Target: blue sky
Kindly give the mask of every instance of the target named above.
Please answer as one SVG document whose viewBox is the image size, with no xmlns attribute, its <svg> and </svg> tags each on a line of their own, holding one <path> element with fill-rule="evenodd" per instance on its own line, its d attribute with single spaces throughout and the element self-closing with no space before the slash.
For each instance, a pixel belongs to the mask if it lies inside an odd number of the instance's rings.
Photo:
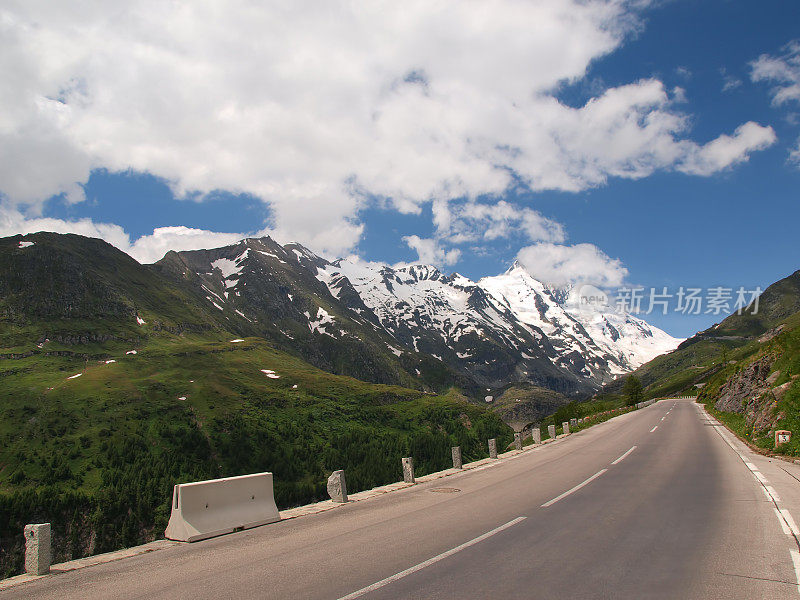
<svg viewBox="0 0 800 600">
<path fill-rule="evenodd" d="M 541 280 L 582 278 L 613 290 L 623 284 L 650 287 L 764 287 L 800 268 L 796 243 L 800 162 L 789 158 L 800 137 L 800 78 L 799 3 L 727 1 L 600 2 L 571 6 L 560 0 L 543 0 L 531 8 L 502 1 L 490 17 L 471 3 L 455 3 L 433 15 L 423 2 L 406 5 L 407 30 L 394 15 L 340 8 L 325 18 L 311 18 L 301 10 L 256 14 L 234 2 L 214 7 L 218 26 L 201 10 L 151 15 L 135 3 L 125 12 L 108 14 L 95 7 L 64 15 L 35 3 L 7 11 L 3 38 L 15 96 L 0 98 L 7 122 L 0 139 L 6 169 L 0 169 L 0 226 L 3 234 L 48 229 L 100 236 L 142 260 L 156 260 L 167 249 L 223 245 L 244 234 L 271 234 L 281 241 L 296 239 L 316 251 L 390 263 L 424 260 L 475 279 L 501 272 L 517 257 Z M 645 317 L 675 336 L 688 336 L 720 319 L 716 316 L 672 314 Z M 45 39 L 32 39 L 33 26 L 48 33 Z M 93 52 L 102 43 L 108 59 Z"/>
</svg>

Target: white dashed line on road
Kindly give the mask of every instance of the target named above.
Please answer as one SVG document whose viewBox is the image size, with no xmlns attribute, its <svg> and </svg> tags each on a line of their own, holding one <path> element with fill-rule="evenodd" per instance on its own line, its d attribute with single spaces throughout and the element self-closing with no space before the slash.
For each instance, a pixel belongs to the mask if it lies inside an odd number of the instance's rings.
<svg viewBox="0 0 800 600">
<path fill-rule="evenodd" d="M 620 462 L 630 454 L 638 447 L 634 445 L 634 446 L 627 451 L 622 455 L 612 462 L 611 464 L 614 465 L 618 464 Z"/>
<path fill-rule="evenodd" d="M 423 569 L 458 552 L 476 544 L 526 519 L 526 517 L 521 516 L 473 539 L 423 562 L 368 586 L 347 595 L 338 600 L 351 600 L 355 599 Z"/>
<path fill-rule="evenodd" d="M 542 508 L 546 508 L 552 505 L 571 494 L 585 486 L 595 479 L 597 478 L 607 471 L 607 469 L 602 469 L 581 483 L 568 490 L 555 498 L 541 505 Z"/>
</svg>

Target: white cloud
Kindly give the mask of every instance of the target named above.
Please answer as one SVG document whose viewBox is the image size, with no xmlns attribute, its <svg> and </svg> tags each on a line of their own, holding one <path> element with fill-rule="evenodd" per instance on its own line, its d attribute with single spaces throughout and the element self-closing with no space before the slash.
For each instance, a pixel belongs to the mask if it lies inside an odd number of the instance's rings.
<svg viewBox="0 0 800 600">
<path fill-rule="evenodd" d="M 784 47 L 785 53 L 779 56 L 771 56 L 763 53 L 757 60 L 750 63 L 751 71 L 751 79 L 756 82 L 762 81 L 774 84 L 771 90 L 773 104 L 778 106 L 790 101 L 800 101 L 800 41 L 794 41 Z"/>
<path fill-rule="evenodd" d="M 794 148 L 790 150 L 789 161 L 799 167 L 800 167 L 800 138 L 798 138 Z"/>
<path fill-rule="evenodd" d="M 433 206 L 434 224 L 436 228 L 436 237 L 450 244 L 459 244 L 493 240 L 519 235 L 527 241 L 563 241 L 566 236 L 562 225 L 541 215 L 538 211 L 502 200 L 491 203 L 471 201 L 461 202 L 434 201 Z"/>
<path fill-rule="evenodd" d="M 0 237 L 44 231 L 59 233 L 73 233 L 89 237 L 102 239 L 133 257 L 141 263 L 151 263 L 161 259 L 170 250 L 177 251 L 216 248 L 234 243 L 249 236 L 241 233 L 222 233 L 180 226 L 156 228 L 152 234 L 141 237 L 131 244 L 130 236 L 117 224 L 97 223 L 87 218 L 72 221 L 50 218 L 28 218 L 15 209 L 0 205 Z M 249 235 L 260 236 L 272 233 L 267 231 L 261 231 Z"/>
<path fill-rule="evenodd" d="M 749 153 L 755 150 L 761 150 L 773 144 L 777 138 L 774 130 L 770 127 L 764 127 L 753 122 L 748 122 L 738 127 L 733 136 L 722 135 L 703 146 L 693 148 L 684 158 L 678 168 L 682 172 L 697 175 L 709 175 L 735 164 L 748 160 Z"/>
<path fill-rule="evenodd" d="M 607 90 L 578 109 L 560 104 L 552 94 L 559 85 L 581 79 L 592 61 L 615 50 L 639 26 L 636 11 L 648 3 L 623 0 L 497 0 L 490 4 L 477 0 L 343 2 L 255 3 L 246 0 L 178 2 L 135 0 L 124 3 L 59 3 L 31 0 L 0 7 L 0 66 L 4 80 L 0 92 L 0 190 L 11 206 L 32 204 L 34 212 L 48 196 L 64 192 L 70 201 L 81 201 L 81 187 L 94 168 L 148 172 L 170 181 L 175 193 L 223 191 L 251 193 L 272 205 L 276 234 L 336 255 L 354 247 L 364 230 L 357 216 L 367 197 L 376 194 L 401 211 L 418 212 L 425 203 L 503 193 L 514 180 L 512 174 L 533 189 L 580 190 L 603 184 L 609 177 L 642 178 L 656 170 L 681 168 L 702 149 L 687 137 L 687 118 L 674 110 L 674 101 L 658 80 L 645 80 Z M 722 153 L 691 172 L 706 174 L 738 162 L 761 145 L 738 144 L 738 154 Z"/>
<path fill-rule="evenodd" d="M 572 245 L 561 245 L 549 243 L 539 243 L 520 249 L 516 259 L 536 278 L 549 284 L 558 285 L 581 283 L 587 283 L 605 287 L 616 287 L 621 285 L 628 273 L 627 269 L 620 260 L 611 258 L 595 246 L 587 243 Z"/>
<path fill-rule="evenodd" d="M 27 218 L 21 213 L 15 209 L 0 205 L 0 237 L 14 235 L 19 233 L 24 234 L 45 231 L 60 233 L 73 233 L 89 237 L 102 239 L 126 252 L 130 247 L 130 240 L 128 234 L 119 226 L 114 224 L 96 223 L 89 219 L 82 219 L 74 221 L 68 221 L 52 218 Z"/>
<path fill-rule="evenodd" d="M 142 263 L 152 263 L 160 259 L 170 250 L 179 251 L 216 248 L 233 244 L 248 236 L 238 233 L 223 233 L 178 226 L 156 228 L 151 235 L 139 237 L 128 249 L 121 248 Z"/>
<path fill-rule="evenodd" d="M 739 88 L 743 85 L 742 80 L 735 76 L 729 73 L 725 66 L 719 69 L 720 76 L 722 77 L 723 83 L 722 92 L 730 92 Z"/>
<path fill-rule="evenodd" d="M 461 253 L 460 249 L 454 249 L 446 250 L 440 245 L 439 241 L 431 238 L 421 238 L 416 235 L 412 235 L 403 237 L 403 241 L 412 249 L 416 251 L 418 256 L 418 262 L 439 267 L 445 267 L 456 263 L 460 257 Z"/>
</svg>

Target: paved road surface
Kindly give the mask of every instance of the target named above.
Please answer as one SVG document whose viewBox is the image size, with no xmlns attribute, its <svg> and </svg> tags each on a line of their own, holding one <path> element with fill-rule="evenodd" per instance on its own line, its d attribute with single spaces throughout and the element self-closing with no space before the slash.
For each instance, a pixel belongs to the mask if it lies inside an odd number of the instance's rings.
<svg viewBox="0 0 800 600">
<path fill-rule="evenodd" d="M 0 593 L 1 598 L 185 598 L 382 599 L 409 598 L 614 598 L 713 599 L 800 598 L 796 569 L 800 564 L 793 514 L 800 505 L 800 467 L 754 455 L 708 419 L 693 402 L 668 400 L 486 468 L 441 479 L 320 514 L 37 580 Z"/>
</svg>

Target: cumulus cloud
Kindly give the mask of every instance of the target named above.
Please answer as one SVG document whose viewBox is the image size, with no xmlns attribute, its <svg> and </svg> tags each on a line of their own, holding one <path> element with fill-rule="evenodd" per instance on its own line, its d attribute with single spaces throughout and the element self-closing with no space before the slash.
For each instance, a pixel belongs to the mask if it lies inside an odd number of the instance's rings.
<svg viewBox="0 0 800 600">
<path fill-rule="evenodd" d="M 609 177 L 639 178 L 663 168 L 705 175 L 739 162 L 763 145 L 764 138 L 742 137 L 697 170 L 684 167 L 705 149 L 688 138 L 688 118 L 675 111 L 673 99 L 658 80 L 644 80 L 605 90 L 578 109 L 561 104 L 552 93 L 559 85 L 580 80 L 594 60 L 615 50 L 640 26 L 636 11 L 648 3 L 623 0 L 498 0 L 490 5 L 477 0 L 342 2 L 254 3 L 247 0 L 177 2 L 134 0 L 124 3 L 59 3 L 29 0 L 0 7 L 1 66 L 5 82 L 0 91 L 0 191 L 10 206 L 31 205 L 34 212 L 52 194 L 62 194 L 70 202 L 82 201 L 81 186 L 93 169 L 145 171 L 169 181 L 176 195 L 224 190 L 255 195 L 271 205 L 277 234 L 336 255 L 354 247 L 363 232 L 358 211 L 376 196 L 400 211 L 415 212 L 434 199 L 443 202 L 499 194 L 520 181 L 532 189 L 579 190 L 603 184 Z M 532 219 L 522 227 L 549 227 Z M 502 222 L 485 232 L 504 231 Z"/>
<path fill-rule="evenodd" d="M 113 245 L 125 251 L 130 248 L 130 240 L 128 234 L 119 225 L 103 223 L 96 223 L 87 218 L 73 221 L 69 221 L 53 218 L 28 218 L 18 211 L 8 207 L 0 205 L 0 236 L 8 236 L 20 233 L 25 234 L 46 231 L 58 233 L 73 233 L 89 237 L 103 239 Z"/>
<path fill-rule="evenodd" d="M 421 238 L 417 235 L 403 236 L 403 241 L 412 249 L 416 251 L 420 263 L 442 267 L 454 264 L 458 261 L 461 255 L 461 250 L 457 249 L 453 249 L 447 250 L 443 248 L 438 240 L 431 238 Z"/>
<path fill-rule="evenodd" d="M 628 273 L 627 269 L 620 260 L 611 258 L 594 245 L 586 243 L 571 245 L 563 245 L 548 243 L 539 243 L 520 249 L 516 259 L 535 277 L 543 282 L 559 286 L 568 284 L 587 283 L 605 287 L 616 287 L 621 285 Z"/>
<path fill-rule="evenodd" d="M 433 205 L 434 223 L 437 237 L 451 244 L 460 244 L 469 242 L 490 241 L 515 235 L 523 237 L 527 241 L 563 241 L 566 236 L 562 224 L 545 217 L 535 210 L 513 204 L 504 200 L 493 202 L 479 202 L 475 201 L 453 202 L 436 201 Z"/>
<path fill-rule="evenodd" d="M 180 226 L 156 228 L 152 234 L 140 237 L 132 243 L 129 235 L 118 224 L 96 223 L 86 218 L 72 221 L 53 218 L 28 218 L 18 211 L 8 207 L 0 206 L 0 237 L 14 235 L 19 233 L 24 234 L 46 231 L 58 233 L 73 233 L 89 237 L 102 239 L 133 257 L 141 263 L 152 263 L 160 259 L 170 250 L 190 250 L 214 248 L 231 244 L 249 236 L 242 233 L 222 233 Z M 262 231 L 250 234 L 254 236 L 269 235 L 269 231 Z"/>
<path fill-rule="evenodd" d="M 708 175 L 714 173 L 730 166 L 747 160 L 749 152 L 753 150 L 760 150 L 768 147 L 776 141 L 777 137 L 772 127 L 764 127 L 753 122 L 748 122 L 738 127 L 733 136 L 722 135 L 703 146 L 693 148 L 677 168 L 686 173 L 698 175 Z"/>
<path fill-rule="evenodd" d="M 771 92 L 773 105 L 778 106 L 790 101 L 800 101 L 800 41 L 793 41 L 784 47 L 784 54 L 777 56 L 763 54 L 757 59 L 750 63 L 751 71 L 751 79 L 756 82 L 766 82 L 772 84 Z"/>
<path fill-rule="evenodd" d="M 139 238 L 125 251 L 142 263 L 150 263 L 155 262 L 161 258 L 170 250 L 178 251 L 215 248 L 233 244 L 247 236 L 239 233 L 223 233 L 191 228 L 183 226 L 158 227 L 150 234 Z"/>
</svg>

